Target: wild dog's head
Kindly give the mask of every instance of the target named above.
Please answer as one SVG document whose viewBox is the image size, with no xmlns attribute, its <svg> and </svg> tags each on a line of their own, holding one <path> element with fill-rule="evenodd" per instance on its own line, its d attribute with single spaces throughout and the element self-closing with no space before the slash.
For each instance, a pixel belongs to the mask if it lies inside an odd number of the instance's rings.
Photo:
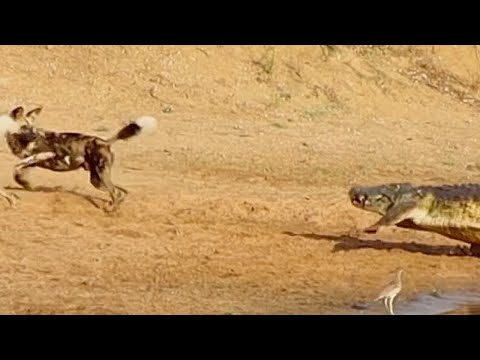
<svg viewBox="0 0 480 360">
<path fill-rule="evenodd" d="M 30 111 L 25 114 L 24 108 L 20 106 L 15 108 L 9 114 L 0 115 L 0 136 L 5 136 L 9 133 L 16 133 L 24 131 L 33 128 L 33 124 L 36 118 L 40 114 L 42 107 L 36 108 Z"/>
<path fill-rule="evenodd" d="M 20 106 L 21 107 L 17 107 L 10 112 L 8 116 L 16 122 L 20 124 L 20 126 L 26 125 L 29 126 L 33 126 L 33 124 L 35 120 L 41 112 L 42 111 L 42 107 L 38 107 L 30 111 L 25 114 L 25 112 L 24 108 Z"/>
</svg>

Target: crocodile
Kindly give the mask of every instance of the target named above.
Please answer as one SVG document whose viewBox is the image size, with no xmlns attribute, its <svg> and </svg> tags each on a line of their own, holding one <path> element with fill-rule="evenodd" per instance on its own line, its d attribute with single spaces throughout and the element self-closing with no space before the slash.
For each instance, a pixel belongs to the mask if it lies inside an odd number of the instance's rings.
<svg viewBox="0 0 480 360">
<path fill-rule="evenodd" d="M 383 227 L 392 226 L 436 233 L 458 241 L 470 244 L 470 253 L 475 256 L 480 256 L 480 184 L 469 184 L 426 186 L 415 186 L 410 183 L 391 183 L 375 186 L 354 186 L 349 191 L 349 197 L 353 206 L 368 211 L 383 215 L 377 222 L 362 231 L 369 233 L 376 233 Z"/>
</svg>

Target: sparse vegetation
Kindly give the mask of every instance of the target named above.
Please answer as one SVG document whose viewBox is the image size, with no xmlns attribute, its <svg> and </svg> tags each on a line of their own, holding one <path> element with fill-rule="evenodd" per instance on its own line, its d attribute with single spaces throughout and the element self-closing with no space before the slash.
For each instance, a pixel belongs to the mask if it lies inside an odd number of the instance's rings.
<svg viewBox="0 0 480 360">
<path fill-rule="evenodd" d="M 285 129 L 288 127 L 284 124 L 280 124 L 282 123 L 274 122 L 276 123 L 272 123 L 272 126 L 280 129 Z"/>
<path fill-rule="evenodd" d="M 275 48 L 272 46 L 268 46 L 259 60 L 253 60 L 253 64 L 259 68 L 259 72 L 257 77 L 257 81 L 262 82 L 268 82 L 271 78 L 275 62 Z"/>
<path fill-rule="evenodd" d="M 332 56 L 338 53 L 340 49 L 340 46 L 332 45 L 320 45 L 320 47 L 322 51 L 322 60 L 325 61 L 329 59 Z"/>
</svg>

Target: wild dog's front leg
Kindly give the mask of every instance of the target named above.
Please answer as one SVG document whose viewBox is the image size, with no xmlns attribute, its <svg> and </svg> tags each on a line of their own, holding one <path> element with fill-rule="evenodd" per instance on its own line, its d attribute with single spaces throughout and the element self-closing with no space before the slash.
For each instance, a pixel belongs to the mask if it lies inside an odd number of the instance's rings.
<svg viewBox="0 0 480 360">
<path fill-rule="evenodd" d="M 14 175 L 14 179 L 18 185 L 19 184 L 22 187 L 27 190 L 32 191 L 33 189 L 30 184 L 25 178 L 28 168 L 15 168 Z"/>
<path fill-rule="evenodd" d="M 25 178 L 27 168 L 31 167 L 38 163 L 55 157 L 57 155 L 53 152 L 44 152 L 42 153 L 34 154 L 22 160 L 15 165 L 14 172 L 14 178 L 17 183 L 21 186 L 27 190 L 34 190 L 29 183 Z"/>
<path fill-rule="evenodd" d="M 391 207 L 383 217 L 377 222 L 371 226 L 364 229 L 364 232 L 369 233 L 375 233 L 382 227 L 395 225 L 407 219 L 411 216 L 413 209 L 414 211 L 418 203 L 411 201 L 413 202 L 408 202 L 397 204 Z"/>
<path fill-rule="evenodd" d="M 17 195 L 8 193 L 2 189 L 0 189 L 0 196 L 6 199 L 11 207 L 15 207 L 16 203 L 16 201 L 18 198 L 18 196 Z"/>
</svg>

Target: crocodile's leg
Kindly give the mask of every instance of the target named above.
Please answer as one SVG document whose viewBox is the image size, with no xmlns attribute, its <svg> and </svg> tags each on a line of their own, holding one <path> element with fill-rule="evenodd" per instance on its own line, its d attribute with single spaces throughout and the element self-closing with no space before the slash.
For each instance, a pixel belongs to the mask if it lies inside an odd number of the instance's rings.
<svg viewBox="0 0 480 360">
<path fill-rule="evenodd" d="M 382 227 L 395 225 L 407 219 L 411 216 L 413 211 L 416 209 L 417 203 L 412 201 L 412 202 L 399 203 L 391 207 L 383 217 L 377 222 L 371 226 L 364 229 L 364 232 L 369 233 L 375 233 Z"/>
<path fill-rule="evenodd" d="M 473 256 L 480 257 L 480 244 L 471 244 L 470 248 L 470 252 Z"/>
</svg>

